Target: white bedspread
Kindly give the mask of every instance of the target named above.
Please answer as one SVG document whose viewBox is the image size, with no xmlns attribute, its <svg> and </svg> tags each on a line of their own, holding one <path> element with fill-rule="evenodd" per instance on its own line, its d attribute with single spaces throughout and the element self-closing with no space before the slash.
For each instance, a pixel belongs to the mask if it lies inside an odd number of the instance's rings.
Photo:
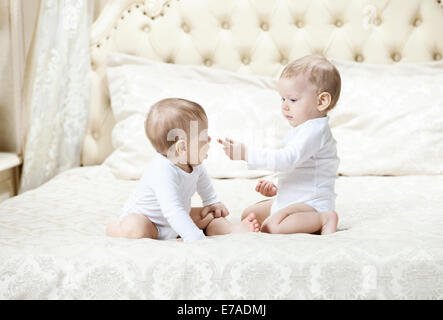
<svg viewBox="0 0 443 320">
<path fill-rule="evenodd" d="M 443 176 L 363 177 L 340 177 L 337 182 L 337 209 L 340 219 L 338 233 L 325 236 L 302 234 L 291 235 L 241 234 L 212 237 L 207 240 L 185 244 L 173 241 L 115 239 L 104 236 L 107 219 L 120 215 L 121 206 L 135 185 L 134 181 L 117 180 L 102 166 L 69 170 L 37 189 L 8 200 L 0 205 L 0 299 L 7 299 L 200 299 L 406 299 L 443 299 Z M 231 221 L 239 221 L 241 209 L 263 198 L 252 190 L 257 180 L 215 180 L 216 190 L 231 212 Z"/>
</svg>

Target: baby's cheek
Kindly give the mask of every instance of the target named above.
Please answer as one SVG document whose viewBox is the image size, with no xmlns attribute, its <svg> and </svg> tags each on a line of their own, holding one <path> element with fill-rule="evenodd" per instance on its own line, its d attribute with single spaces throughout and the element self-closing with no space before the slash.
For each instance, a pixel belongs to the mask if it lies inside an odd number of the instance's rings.
<svg viewBox="0 0 443 320">
<path fill-rule="evenodd" d="M 199 153 L 200 157 L 202 157 L 201 161 L 202 160 L 205 159 L 208 153 L 209 149 L 209 144 L 207 144 L 203 146 L 200 149 Z"/>
<path fill-rule="evenodd" d="M 210 147 L 210 143 L 209 141 L 205 143 L 202 143 L 201 145 L 201 149 L 207 151 L 208 151 Z"/>
</svg>

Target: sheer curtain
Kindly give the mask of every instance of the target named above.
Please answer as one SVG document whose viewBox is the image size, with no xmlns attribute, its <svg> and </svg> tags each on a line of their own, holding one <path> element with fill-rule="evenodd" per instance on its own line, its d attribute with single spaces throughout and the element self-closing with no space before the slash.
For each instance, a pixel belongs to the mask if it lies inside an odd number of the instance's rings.
<svg viewBox="0 0 443 320">
<path fill-rule="evenodd" d="M 32 51 L 31 64 L 32 81 L 28 103 L 29 125 L 25 144 L 23 169 L 20 189 L 20 193 L 39 186 L 60 172 L 80 164 L 81 147 L 87 123 L 90 93 L 90 78 L 89 32 L 94 8 L 94 1 L 84 0 L 41 0 L 38 22 L 35 32 Z"/>
</svg>

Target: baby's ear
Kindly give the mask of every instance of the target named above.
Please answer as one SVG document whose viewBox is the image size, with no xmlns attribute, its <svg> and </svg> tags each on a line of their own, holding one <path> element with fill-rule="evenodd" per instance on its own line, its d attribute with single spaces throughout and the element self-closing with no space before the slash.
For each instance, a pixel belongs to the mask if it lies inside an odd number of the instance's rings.
<svg viewBox="0 0 443 320">
<path fill-rule="evenodd" d="M 328 92 L 323 92 L 318 95 L 317 108 L 320 112 L 326 111 L 328 108 L 331 102 L 332 98 L 330 93 Z"/>
<path fill-rule="evenodd" d="M 176 151 L 179 154 L 185 152 L 186 152 L 187 148 L 186 141 L 181 139 L 179 140 L 175 143 Z"/>
</svg>

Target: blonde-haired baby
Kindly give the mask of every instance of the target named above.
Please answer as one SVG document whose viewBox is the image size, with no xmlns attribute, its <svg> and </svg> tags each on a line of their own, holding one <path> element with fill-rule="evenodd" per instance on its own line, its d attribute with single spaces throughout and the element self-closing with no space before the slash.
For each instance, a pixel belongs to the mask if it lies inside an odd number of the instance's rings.
<svg viewBox="0 0 443 320">
<path fill-rule="evenodd" d="M 207 135 L 208 123 L 205 111 L 199 104 L 185 99 L 170 98 L 159 101 L 152 106 L 145 122 L 145 129 L 147 137 L 157 152 L 155 158 L 150 163 L 132 194 L 125 204 L 119 220 L 112 220 L 107 224 L 106 235 L 114 237 L 168 239 L 175 239 L 179 236 L 185 241 L 191 241 L 204 239 L 206 235 L 218 235 L 236 232 L 258 232 L 260 227 L 254 214 L 250 214 L 241 224 L 235 226 L 225 218 L 229 213 L 227 209 L 218 199 L 210 178 L 202 162 L 206 158 L 211 138 Z M 202 200 L 203 206 L 191 208 L 191 198 L 197 190 Z"/>
<path fill-rule="evenodd" d="M 278 172 L 278 182 L 276 186 L 272 181 L 260 180 L 254 190 L 265 196 L 274 198 L 262 201 L 249 207 L 243 212 L 242 219 L 254 212 L 263 232 L 283 234 L 296 233 L 312 233 L 329 234 L 337 230 L 338 216 L 335 211 L 335 182 L 339 161 L 336 148 L 336 142 L 333 137 L 328 122 L 328 113 L 336 104 L 339 98 L 341 87 L 341 77 L 335 66 L 324 57 L 309 55 L 292 62 L 285 67 L 278 82 L 278 90 L 281 97 L 281 112 L 292 128 L 285 137 L 285 147 L 275 150 L 250 147 L 227 138 L 218 142 L 222 144 L 225 152 L 232 160 L 246 160 L 250 169 L 262 168 Z"/>
</svg>

